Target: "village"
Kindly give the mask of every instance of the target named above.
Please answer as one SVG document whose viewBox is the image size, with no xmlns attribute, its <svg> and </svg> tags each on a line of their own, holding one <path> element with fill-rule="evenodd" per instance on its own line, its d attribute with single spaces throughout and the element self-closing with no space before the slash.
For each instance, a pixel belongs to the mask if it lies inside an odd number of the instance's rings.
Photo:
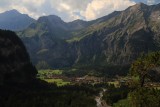
<svg viewBox="0 0 160 107">
<path fill-rule="evenodd" d="M 118 75 L 114 78 L 98 77 L 99 76 L 86 75 L 81 77 L 75 76 L 77 77 L 68 77 L 64 75 L 60 74 L 48 73 L 46 73 L 40 76 L 44 77 L 42 79 L 47 81 L 48 82 L 53 83 L 60 84 L 60 86 L 66 85 L 71 84 L 69 85 L 76 84 L 90 84 L 94 85 L 95 84 L 106 83 L 110 85 L 114 85 L 115 87 L 119 87 L 123 85 L 123 86 L 126 85 L 128 86 L 132 84 L 136 83 L 137 79 L 138 78 L 132 78 L 127 76 L 127 77 L 118 76 Z M 144 86 L 147 87 L 153 87 L 158 88 L 156 87 L 160 88 L 160 84 L 159 82 L 155 82 L 147 81 Z"/>
</svg>

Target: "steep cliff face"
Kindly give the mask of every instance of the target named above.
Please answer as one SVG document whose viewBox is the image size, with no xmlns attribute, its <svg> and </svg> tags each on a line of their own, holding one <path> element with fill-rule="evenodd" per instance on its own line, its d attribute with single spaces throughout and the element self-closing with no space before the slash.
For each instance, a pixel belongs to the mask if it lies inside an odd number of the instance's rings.
<svg viewBox="0 0 160 107">
<path fill-rule="evenodd" d="M 45 33 L 40 36 L 32 37 L 26 37 L 21 39 L 26 43 L 26 47 L 28 48 L 31 58 L 34 64 L 36 64 L 41 61 L 45 61 L 51 68 L 56 68 L 68 66 L 72 66 L 74 62 L 75 59 L 73 59 L 75 56 L 75 52 L 72 53 L 74 50 L 67 42 L 58 38 L 53 37 L 52 35 L 48 33 Z"/>
<path fill-rule="evenodd" d="M 28 53 L 27 52 L 25 47 L 22 42 L 17 36 L 14 32 L 8 31 L 0 30 L 0 85 L 11 83 L 26 83 L 33 80 L 35 77 L 37 72 L 34 66 L 31 64 Z"/>
<path fill-rule="evenodd" d="M 89 61 L 90 65 L 91 63 L 96 64 L 102 64 L 125 65 L 129 64 L 133 61 L 142 53 L 147 53 L 152 51 L 156 51 L 160 50 L 159 43 L 159 39 L 160 35 L 158 30 L 160 25 L 158 23 L 160 22 L 159 14 L 160 10 L 156 9 L 160 6 L 158 5 L 148 6 L 144 4 L 140 3 L 133 6 L 121 12 L 115 12 L 110 15 L 111 17 L 106 20 L 101 22 L 97 24 L 94 24 L 90 26 L 81 32 L 82 35 L 78 43 L 79 43 L 79 47 L 78 56 L 76 63 L 82 63 L 88 61 Z M 156 13 L 156 15 L 152 15 Z"/>
<path fill-rule="evenodd" d="M 59 67 L 63 67 L 77 65 L 106 65 L 110 64 L 115 65 L 128 65 L 133 61 L 142 53 L 147 53 L 151 51 L 156 51 L 160 50 L 160 4 L 156 5 L 148 6 L 144 4 L 140 3 L 125 9 L 127 10 L 117 12 L 117 11 L 96 20 L 91 21 L 87 22 L 83 21 L 75 21 L 68 23 L 64 23 L 62 20 L 55 18 L 48 16 L 47 20 L 43 20 L 47 17 L 41 19 L 41 23 L 45 24 L 45 26 L 40 26 L 38 21 L 33 30 L 31 26 L 27 29 L 19 33 L 20 36 L 24 42 L 31 56 L 33 62 L 36 64 L 40 61 L 46 61 L 52 68 Z M 50 23 L 46 24 L 48 21 L 48 19 Z M 30 36 L 30 34 L 31 33 L 34 35 Z"/>
</svg>

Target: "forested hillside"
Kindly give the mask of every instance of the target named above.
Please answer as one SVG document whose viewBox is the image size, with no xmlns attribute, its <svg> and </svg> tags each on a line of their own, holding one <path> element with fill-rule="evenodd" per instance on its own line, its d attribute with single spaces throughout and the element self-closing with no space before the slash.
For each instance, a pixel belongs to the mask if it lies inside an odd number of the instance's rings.
<svg viewBox="0 0 160 107">
<path fill-rule="evenodd" d="M 37 71 L 30 61 L 30 59 L 25 47 L 22 42 L 17 36 L 14 32 L 10 31 L 2 30 L 0 30 L 0 107 L 39 107 L 37 106 L 46 107 L 83 107 L 81 106 L 88 107 L 96 107 L 96 103 L 94 99 L 94 95 L 95 95 L 99 92 L 92 86 L 85 85 L 81 86 L 77 85 L 61 87 L 57 87 L 56 84 L 50 84 L 36 78 Z"/>
<path fill-rule="evenodd" d="M 33 81 L 36 77 L 37 71 L 35 67 L 33 66 L 31 62 L 28 54 L 25 47 L 22 42 L 17 36 L 14 32 L 10 31 L 8 31 L 0 30 L 0 85 L 12 84 L 17 83 L 27 83 Z"/>
</svg>

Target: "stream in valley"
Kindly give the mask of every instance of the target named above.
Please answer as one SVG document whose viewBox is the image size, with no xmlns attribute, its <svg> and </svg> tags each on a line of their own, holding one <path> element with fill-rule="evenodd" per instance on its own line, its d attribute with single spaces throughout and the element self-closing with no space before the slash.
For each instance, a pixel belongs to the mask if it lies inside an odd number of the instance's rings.
<svg viewBox="0 0 160 107">
<path fill-rule="evenodd" d="M 95 101 L 97 102 L 97 107 L 110 107 L 112 106 L 108 106 L 106 102 L 102 99 L 104 92 L 106 92 L 106 89 L 102 89 L 102 91 L 100 91 L 99 95 L 95 97 Z"/>
</svg>

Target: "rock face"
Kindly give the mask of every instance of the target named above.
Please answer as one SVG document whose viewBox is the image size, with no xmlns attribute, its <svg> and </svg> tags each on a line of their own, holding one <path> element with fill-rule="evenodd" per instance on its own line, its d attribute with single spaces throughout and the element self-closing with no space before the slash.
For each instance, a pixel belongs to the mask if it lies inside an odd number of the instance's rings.
<svg viewBox="0 0 160 107">
<path fill-rule="evenodd" d="M 14 83 L 26 83 L 33 80 L 35 77 L 37 72 L 34 66 L 31 64 L 28 53 L 27 52 L 25 47 L 22 42 L 17 36 L 14 32 L 8 31 L 0 30 L 0 85 Z"/>
<path fill-rule="evenodd" d="M 32 60 L 36 65 L 40 61 L 45 61 L 53 68 L 59 67 L 63 67 L 77 65 L 106 65 L 110 64 L 115 65 L 128 65 L 133 61 L 142 53 L 147 53 L 152 51 L 156 51 L 160 50 L 160 4 L 156 5 L 148 6 L 144 4 L 140 3 L 130 7 L 123 11 L 117 11 L 96 20 L 91 21 L 87 22 L 78 20 L 68 23 L 64 22 L 58 18 L 54 18 L 50 16 L 42 17 L 33 25 L 28 27 L 27 29 L 19 33 L 19 35 L 24 42 L 30 54 Z"/>
<path fill-rule="evenodd" d="M 26 28 L 32 23 L 35 21 L 35 20 L 29 17 L 28 15 L 19 13 L 17 10 L 9 10 L 11 11 L 7 11 L 3 13 L 0 13 L 0 29 L 8 30 L 17 31 L 22 30 Z"/>
</svg>

